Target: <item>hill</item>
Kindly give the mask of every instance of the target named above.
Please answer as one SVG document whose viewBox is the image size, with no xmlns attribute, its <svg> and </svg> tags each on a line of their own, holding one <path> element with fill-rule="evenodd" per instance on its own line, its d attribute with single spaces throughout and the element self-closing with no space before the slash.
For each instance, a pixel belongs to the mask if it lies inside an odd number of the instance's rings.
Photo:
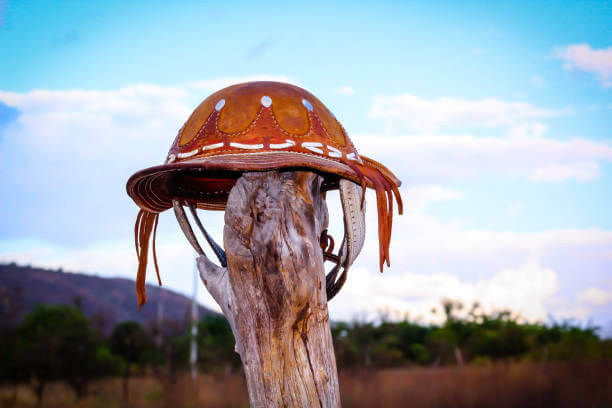
<svg viewBox="0 0 612 408">
<path fill-rule="evenodd" d="M 34 310 L 36 306 L 41 304 L 74 305 L 78 307 L 91 319 L 94 326 L 106 333 L 113 329 L 116 324 L 123 321 L 134 320 L 145 326 L 156 321 L 161 302 L 163 302 L 162 312 L 164 320 L 182 320 L 190 316 L 191 300 L 184 295 L 155 286 L 147 285 L 147 293 L 148 303 L 139 311 L 137 310 L 135 284 L 133 280 L 118 278 L 104 278 L 90 275 L 22 266 L 12 264 L 0 264 L 0 326 L 16 324 L 26 314 Z M 199 305 L 199 317 L 216 312 Z"/>
</svg>

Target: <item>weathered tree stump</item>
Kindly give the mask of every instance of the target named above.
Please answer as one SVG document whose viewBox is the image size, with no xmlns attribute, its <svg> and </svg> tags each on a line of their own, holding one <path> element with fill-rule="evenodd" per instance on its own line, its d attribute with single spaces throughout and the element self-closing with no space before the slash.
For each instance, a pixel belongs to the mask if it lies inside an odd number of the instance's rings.
<svg viewBox="0 0 612 408">
<path fill-rule="evenodd" d="M 230 192 L 225 215 L 224 243 L 228 262 L 227 268 L 220 268 L 204 256 L 198 257 L 198 266 L 202 280 L 230 323 L 236 342 L 236 350 L 241 357 L 246 377 L 251 407 L 340 407 L 340 400 L 336 365 L 329 323 L 322 252 L 319 243 L 319 237 L 328 224 L 327 208 L 320 191 L 322 178 L 315 173 L 303 171 L 287 172 L 245 172 Z"/>
</svg>

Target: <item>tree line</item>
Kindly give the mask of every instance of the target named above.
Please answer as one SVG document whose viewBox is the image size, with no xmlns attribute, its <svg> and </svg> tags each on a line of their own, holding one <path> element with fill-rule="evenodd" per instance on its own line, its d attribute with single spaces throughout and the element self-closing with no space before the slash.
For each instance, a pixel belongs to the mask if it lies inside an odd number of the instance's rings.
<svg viewBox="0 0 612 408">
<path fill-rule="evenodd" d="M 73 389 L 77 400 L 87 394 L 91 382 L 102 377 L 123 377 L 123 399 L 129 399 L 129 378 L 134 375 L 154 375 L 164 389 L 170 390 L 179 376 L 188 366 L 191 335 L 187 321 L 167 321 L 143 327 L 138 322 L 124 322 L 117 325 L 109 336 L 102 336 L 76 306 L 40 306 L 16 325 L 3 325 L 0 329 L 0 382 L 14 385 L 28 383 L 41 403 L 46 385 L 54 381 L 63 381 Z M 390 321 L 383 316 L 378 322 L 357 321 L 332 323 L 331 328 L 337 362 L 340 369 L 369 369 L 412 365 L 483 364 L 502 359 L 528 359 L 538 361 L 584 359 L 610 359 L 612 355 L 612 340 L 598 337 L 597 328 L 568 323 L 538 324 L 521 322 L 507 311 L 492 314 L 478 313 L 476 304 L 464 318 L 454 314 L 462 305 L 448 300 L 444 304 L 445 322 L 440 325 L 429 325 L 408 321 Z M 207 372 L 230 373 L 241 368 L 239 357 L 234 351 L 234 341 L 230 326 L 222 315 L 208 315 L 199 321 L 197 335 L 198 369 Z"/>
<path fill-rule="evenodd" d="M 379 368 L 412 365 L 487 364 L 493 361 L 504 360 L 556 361 L 583 360 L 599 360 L 612 358 L 612 339 L 603 339 L 598 334 L 599 327 L 584 326 L 568 321 L 549 324 L 523 322 L 509 311 L 501 311 L 489 314 L 482 312 L 476 302 L 467 314 L 460 318 L 456 314 L 465 306 L 455 301 L 447 300 L 443 302 L 444 323 L 440 325 L 429 325 L 408 321 L 390 321 L 382 317 L 378 323 L 353 321 L 349 323 L 341 322 L 332 324 L 332 333 L 337 361 L 341 368 L 361 368 L 366 367 Z"/>
</svg>

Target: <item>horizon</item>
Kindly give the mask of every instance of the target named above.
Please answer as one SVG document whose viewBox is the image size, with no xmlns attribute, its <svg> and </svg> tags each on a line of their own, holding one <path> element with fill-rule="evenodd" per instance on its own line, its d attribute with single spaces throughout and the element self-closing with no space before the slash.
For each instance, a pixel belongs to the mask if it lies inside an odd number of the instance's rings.
<svg viewBox="0 0 612 408">
<path fill-rule="evenodd" d="M 602 339 L 612 339 L 612 331 L 608 328 L 594 325 L 591 321 L 580 321 L 572 318 L 559 320 L 550 314 L 545 320 L 530 321 L 513 313 L 513 311 L 504 309 L 494 310 L 489 313 L 475 315 L 473 316 L 457 313 L 460 309 L 453 308 L 454 315 L 458 320 L 468 321 L 472 318 L 485 316 L 494 318 L 506 312 L 510 313 L 510 318 L 521 324 L 537 324 L 545 327 L 564 326 L 575 326 L 585 330 L 592 329 Z M 407 322 L 425 327 L 439 327 L 444 325 L 446 318 L 438 322 L 410 319 L 409 313 L 399 317 L 380 309 L 376 315 L 356 315 L 349 319 L 329 320 L 334 323 L 371 323 L 375 325 L 379 325 L 385 322 Z M 95 278 L 113 280 L 121 280 L 136 283 L 134 278 L 120 276 L 104 276 L 84 271 L 73 271 L 60 268 L 55 269 L 40 267 L 33 265 L 21 265 L 15 262 L 5 263 L 0 262 L 0 267 L 5 266 L 36 270 L 40 270 L 51 273 L 79 275 Z M 146 287 L 155 288 L 185 297 L 189 302 L 185 309 L 190 313 L 192 297 L 179 291 L 149 282 Z M 154 294 L 147 293 L 148 301 L 142 308 L 153 307 L 148 303 L 153 303 L 164 299 L 157 299 Z M 209 312 L 223 314 L 201 303 L 198 299 L 197 304 Z M 473 307 L 474 305 L 459 304 L 461 309 Z M 453 299 L 440 299 L 440 306 L 446 301 L 453 301 Z M 135 298 L 133 309 L 137 309 L 137 303 Z M 206 315 L 198 317 L 201 319 L 207 316 Z"/>
</svg>

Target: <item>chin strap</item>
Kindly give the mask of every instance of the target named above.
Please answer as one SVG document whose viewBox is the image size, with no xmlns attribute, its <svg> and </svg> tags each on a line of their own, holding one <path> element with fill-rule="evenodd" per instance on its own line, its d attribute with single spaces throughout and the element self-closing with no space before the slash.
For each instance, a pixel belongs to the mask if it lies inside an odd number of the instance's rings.
<svg viewBox="0 0 612 408">
<path fill-rule="evenodd" d="M 220 247 L 208 233 L 205 229 L 197 214 L 197 207 L 191 203 L 188 203 L 191 213 L 197 224 L 201 232 L 204 236 L 207 242 L 215 254 L 220 263 L 222 267 L 227 267 L 227 259 L 225 251 Z"/>
<path fill-rule="evenodd" d="M 346 281 L 348 270 L 361 251 L 365 238 L 365 206 L 362 208 L 362 199 L 360 187 L 356 183 L 342 178 L 339 182 L 341 200 L 343 209 L 345 233 L 337 255 L 333 254 L 334 244 L 333 238 L 324 231 L 321 236 L 320 243 L 325 260 L 331 261 L 336 264 L 326 276 L 326 289 L 328 301 L 332 299 L 340 290 Z M 204 254 L 183 207 L 183 203 L 177 199 L 173 199 L 173 206 L 176 218 L 185 236 L 198 255 Z M 197 214 L 196 207 L 191 203 L 187 203 L 194 219 L 199 228 L 223 267 L 227 267 L 227 260 L 225 252 L 212 238 L 207 232 Z M 341 268 L 343 272 L 338 276 Z"/>
<path fill-rule="evenodd" d="M 173 205 L 176 218 L 184 234 L 198 255 L 203 255 L 204 253 L 192 229 L 181 203 L 178 199 L 172 199 Z M 227 259 L 225 251 L 218 245 L 205 229 L 197 214 L 196 208 L 194 204 L 188 203 L 192 215 L 197 225 L 219 261 L 222 267 L 227 267 Z"/>
<path fill-rule="evenodd" d="M 365 238 L 365 202 L 362 203 L 362 198 L 360 194 L 360 188 L 356 183 L 342 178 L 339 182 L 340 196 L 344 217 L 344 236 L 337 255 L 333 255 L 334 241 L 324 230 L 321 239 L 321 244 L 324 254 L 324 259 L 337 263 L 326 276 L 326 288 L 328 301 L 332 299 L 340 290 L 346 281 L 348 271 L 350 267 L 359 254 L 363 246 Z M 343 272 L 337 277 L 341 267 Z"/>
</svg>

